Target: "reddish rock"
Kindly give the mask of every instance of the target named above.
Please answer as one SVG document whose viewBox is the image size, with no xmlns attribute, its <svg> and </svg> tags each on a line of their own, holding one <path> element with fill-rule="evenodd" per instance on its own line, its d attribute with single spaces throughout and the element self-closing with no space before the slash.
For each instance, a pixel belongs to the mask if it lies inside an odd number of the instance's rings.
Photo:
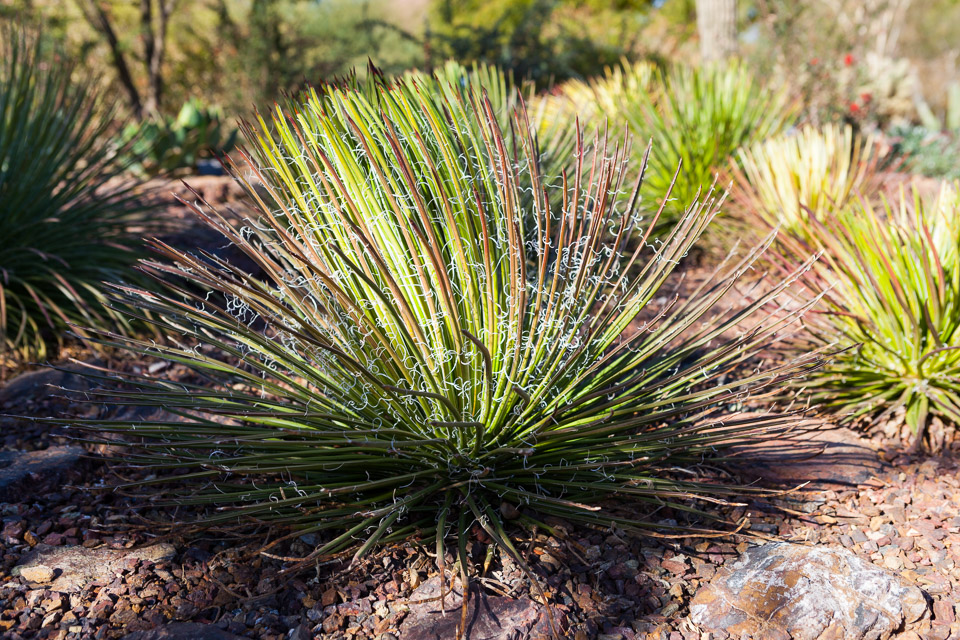
<svg viewBox="0 0 960 640">
<path fill-rule="evenodd" d="M 735 638 L 743 636 L 773 640 L 885 640 L 904 626 L 919 620 L 927 610 L 926 598 L 920 589 L 840 548 L 822 548 L 783 543 L 776 543 L 750 548 L 731 566 L 721 568 L 711 582 L 699 590 L 690 606 L 691 621 L 708 631 L 725 631 Z"/>
<path fill-rule="evenodd" d="M 661 562 L 660 566 L 670 572 L 677 575 L 682 575 L 686 572 L 688 568 L 685 562 L 669 559 Z"/>
<path fill-rule="evenodd" d="M 241 640 L 241 637 L 209 624 L 185 623 L 174 623 L 146 631 L 138 631 L 123 636 L 122 640 Z"/>
<path fill-rule="evenodd" d="M 942 599 L 934 602 L 933 606 L 934 620 L 934 624 L 940 624 L 951 625 L 956 621 L 954 601 Z"/>
</svg>

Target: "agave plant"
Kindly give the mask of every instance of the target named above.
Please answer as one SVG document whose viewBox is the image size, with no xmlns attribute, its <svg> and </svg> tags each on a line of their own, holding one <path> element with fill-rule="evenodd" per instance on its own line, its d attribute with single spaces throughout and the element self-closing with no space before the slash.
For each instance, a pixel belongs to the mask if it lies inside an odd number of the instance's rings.
<svg viewBox="0 0 960 640">
<path fill-rule="evenodd" d="M 805 381 L 817 404 L 840 413 L 845 422 L 864 418 L 874 422 L 890 419 L 905 421 L 915 434 L 914 447 L 921 447 L 929 416 L 935 415 L 960 424 L 960 200 L 955 189 L 944 187 L 935 203 L 924 202 L 917 190 L 901 193 L 899 201 L 876 208 L 864 201 L 825 220 L 809 218 L 800 234 L 782 238 L 788 256 L 803 256 L 809 251 L 808 238 L 824 249 L 824 258 L 812 269 L 809 281 L 816 292 L 823 293 L 828 307 L 809 322 L 815 342 L 841 349 L 824 368 Z"/>
<path fill-rule="evenodd" d="M 46 55 L 45 41 L 20 27 L 9 25 L 0 30 L 2 57 L 0 61 L 0 302 L 0 346 L 10 357 L 46 357 L 51 346 L 61 343 L 68 324 L 101 327 L 127 323 L 125 317 L 103 307 L 99 284 L 105 280 L 118 281 L 138 257 L 139 239 L 130 232 L 131 224 L 141 224 L 146 196 L 121 178 L 127 166 L 107 135 L 117 112 L 97 96 L 94 79 L 73 82 L 74 66 L 64 59 Z"/>
<path fill-rule="evenodd" d="M 558 92 L 561 99 L 567 102 L 573 113 L 577 114 L 586 121 L 601 123 L 605 119 L 616 126 L 625 125 L 623 121 L 625 113 L 634 109 L 639 102 L 649 100 L 652 93 L 655 99 L 657 85 L 657 66 L 649 61 L 641 61 L 631 62 L 624 59 L 619 66 L 607 68 L 602 76 L 584 81 L 577 79 L 571 80 L 561 85 Z"/>
<path fill-rule="evenodd" d="M 792 112 L 784 93 L 764 86 L 740 62 L 725 65 L 696 68 L 680 66 L 658 75 L 659 90 L 639 95 L 637 102 L 623 115 L 636 135 L 652 139 L 653 147 L 646 185 L 652 201 L 657 202 L 669 193 L 673 201 L 668 201 L 661 221 L 666 229 L 681 217 L 686 207 L 697 198 L 697 193 L 713 184 L 717 171 L 725 167 L 729 156 L 738 149 L 778 134 L 790 123 Z M 676 173 L 675 186 L 669 190 Z"/>
<path fill-rule="evenodd" d="M 134 378 L 126 401 L 163 406 L 183 419 L 152 422 L 88 422 L 96 432 L 127 431 L 145 440 L 127 460 L 169 470 L 154 481 L 182 480 L 187 488 L 177 502 L 234 508 L 211 516 L 208 522 L 234 520 L 239 514 L 328 535 L 306 560 L 352 548 L 359 557 L 379 544 L 415 536 L 433 538 L 441 566 L 450 534 L 456 534 L 460 571 L 467 572 L 467 533 L 476 522 L 505 552 L 516 554 L 500 510 L 502 502 L 520 510 L 522 523 L 553 514 L 580 523 L 639 531 L 662 526 L 639 511 L 608 509 L 610 496 L 698 512 L 694 499 L 723 500 L 742 491 L 669 471 L 678 465 L 689 467 L 733 444 L 752 441 L 793 422 L 790 416 L 738 409 L 750 394 L 779 386 L 810 361 L 729 375 L 796 318 L 766 314 L 767 304 L 789 284 L 782 282 L 740 309 L 715 307 L 762 251 L 762 246 L 716 271 L 685 302 L 657 307 L 658 293 L 680 257 L 694 244 L 720 206 L 713 194 L 694 205 L 656 251 L 646 242 L 630 255 L 621 254 L 636 222 L 637 184 L 625 210 L 615 208 L 628 149 L 598 138 L 595 155 L 575 149 L 574 179 L 557 187 L 544 182 L 531 124 L 522 106 L 512 115 L 517 147 L 510 151 L 494 105 L 479 92 L 425 92 L 414 82 L 403 80 L 375 92 L 329 87 L 243 127 L 252 147 L 231 170 L 257 205 L 259 218 L 235 225 L 203 205 L 196 211 L 260 266 L 263 281 L 227 264 L 153 243 L 164 258 L 143 265 L 165 288 L 161 294 L 130 287 L 117 288 L 120 301 L 152 314 L 149 320 L 171 337 L 166 346 L 131 338 L 117 343 L 191 367 L 208 384 L 166 383 Z M 523 188 L 532 189 L 530 211 L 522 210 Z M 745 320 L 763 315 L 763 324 L 748 330 Z M 559 188 L 562 207 L 549 206 Z"/>
<path fill-rule="evenodd" d="M 831 212 L 843 209 L 859 195 L 870 198 L 879 188 L 878 165 L 881 157 L 875 139 L 869 135 L 861 139 L 854 134 L 851 127 L 831 124 L 819 129 L 808 127 L 738 150 L 736 159 L 730 161 L 733 184 L 732 195 L 747 218 L 759 216 L 766 227 L 781 225 L 789 231 L 798 232 L 804 229 L 808 214 L 822 220 Z"/>
</svg>

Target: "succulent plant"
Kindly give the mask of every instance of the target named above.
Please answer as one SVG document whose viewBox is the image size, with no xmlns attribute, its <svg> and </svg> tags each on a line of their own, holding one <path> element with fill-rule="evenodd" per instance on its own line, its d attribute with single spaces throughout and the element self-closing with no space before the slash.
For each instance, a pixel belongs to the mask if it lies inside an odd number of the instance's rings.
<svg viewBox="0 0 960 640">
<path fill-rule="evenodd" d="M 214 161 L 216 157 L 234 150 L 237 141 L 238 129 L 224 123 L 224 115 L 220 109 L 204 106 L 200 100 L 193 98 L 184 103 L 176 117 L 158 117 L 128 124 L 122 131 L 119 143 L 130 150 L 132 168 L 144 177 L 179 172 L 196 172 L 203 160 Z"/>
<path fill-rule="evenodd" d="M 879 166 L 882 155 L 873 136 L 857 136 L 849 125 L 830 124 L 821 128 L 807 127 L 740 149 L 729 164 L 733 184 L 732 196 L 747 221 L 760 217 L 760 231 L 781 225 L 790 232 L 801 232 L 805 227 L 804 222 L 810 215 L 822 220 L 834 212 L 845 208 L 859 197 L 871 198 L 879 189 Z"/>
<path fill-rule="evenodd" d="M 72 325 L 123 328 L 127 321 L 124 316 L 104 307 L 100 282 L 125 280 L 142 244 L 134 228 L 149 229 L 144 213 L 150 203 L 149 195 L 124 177 L 129 167 L 122 149 L 115 148 L 108 135 L 117 111 L 96 93 L 96 78 L 72 79 L 79 71 L 29 28 L 16 23 L 0 28 L 0 167 L 0 348 L 8 359 L 45 358 L 61 343 Z M 74 328 L 81 337 L 87 334 L 80 328 Z"/>
<path fill-rule="evenodd" d="M 143 265 L 163 289 L 117 288 L 117 299 L 169 337 L 167 341 L 117 340 L 119 346 L 188 366 L 203 384 L 128 376 L 125 401 L 163 406 L 181 420 L 86 422 L 96 432 L 125 432 L 140 439 L 124 460 L 165 469 L 153 481 L 182 483 L 176 503 L 218 505 L 206 522 L 223 522 L 243 516 L 321 534 L 321 541 L 304 562 L 350 549 L 359 557 L 378 545 L 412 537 L 434 540 L 441 569 L 452 537 L 464 580 L 471 564 L 466 545 L 474 525 L 519 561 L 503 512 L 529 526 L 552 514 L 579 523 L 641 532 L 670 527 L 642 508 L 620 509 L 612 497 L 701 516 L 697 501 L 722 502 L 750 491 L 670 469 L 695 467 L 732 445 L 756 441 L 793 424 L 794 416 L 744 407 L 751 394 L 773 389 L 817 362 L 815 357 L 765 368 L 738 369 L 796 319 L 765 311 L 790 283 L 781 281 L 736 309 L 716 306 L 765 249 L 760 246 L 719 269 L 682 302 L 660 304 L 664 282 L 716 214 L 720 198 L 710 193 L 690 207 L 657 248 L 646 242 L 625 255 L 625 244 L 641 218 L 634 214 L 639 186 L 622 184 L 629 148 L 599 136 L 588 153 L 578 142 L 568 181 L 545 181 L 532 123 L 522 105 L 509 115 L 511 133 L 481 87 L 465 93 L 440 78 L 438 92 L 407 78 L 362 90 L 350 86 L 320 88 L 243 127 L 251 147 L 231 169 L 256 204 L 258 216 L 237 224 L 199 204 L 196 212 L 253 260 L 265 275 L 260 279 L 223 262 L 153 243 L 161 257 Z M 763 315 L 763 326 L 747 328 L 749 318 Z M 618 192 L 633 193 L 621 210 Z"/>
<path fill-rule="evenodd" d="M 925 200 L 918 189 L 901 192 L 900 199 L 876 207 L 864 200 L 823 220 L 811 217 L 799 234 L 784 234 L 779 242 L 788 260 L 807 255 L 813 247 L 824 251 L 823 258 L 814 265 L 806 279 L 814 294 L 824 296 L 826 309 L 809 315 L 808 326 L 814 344 L 838 350 L 826 366 L 803 381 L 818 406 L 838 413 L 844 421 L 905 421 L 915 434 L 914 447 L 920 447 L 931 415 L 960 424 L 960 200 L 957 188 L 945 185 L 936 200 Z"/>
</svg>

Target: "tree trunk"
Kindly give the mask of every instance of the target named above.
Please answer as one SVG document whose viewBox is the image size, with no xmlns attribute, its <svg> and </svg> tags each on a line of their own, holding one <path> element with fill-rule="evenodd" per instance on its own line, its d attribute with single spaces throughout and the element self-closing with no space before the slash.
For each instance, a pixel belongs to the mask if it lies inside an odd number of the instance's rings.
<svg viewBox="0 0 960 640">
<path fill-rule="evenodd" d="M 737 0 L 696 0 L 697 23 L 700 42 L 701 58 L 704 63 L 725 59 L 737 53 Z"/>
<path fill-rule="evenodd" d="M 89 0 L 88 3 L 79 5 L 85 17 L 93 28 L 104 36 L 110 50 L 114 66 L 117 72 L 120 83 L 127 95 L 129 105 L 134 116 L 138 120 L 142 120 L 144 116 L 143 103 L 123 54 L 115 31 L 104 6 L 93 0 Z"/>
</svg>

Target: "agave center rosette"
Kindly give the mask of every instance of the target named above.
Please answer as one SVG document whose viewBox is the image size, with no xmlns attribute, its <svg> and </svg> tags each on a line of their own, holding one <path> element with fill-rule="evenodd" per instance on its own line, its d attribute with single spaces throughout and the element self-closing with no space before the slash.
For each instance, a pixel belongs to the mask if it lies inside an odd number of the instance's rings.
<svg viewBox="0 0 960 640">
<path fill-rule="evenodd" d="M 640 184 L 623 185 L 628 147 L 598 138 L 589 154 L 579 141 L 570 178 L 554 186 L 543 181 L 533 129 L 522 106 L 513 114 L 514 137 L 505 138 L 493 106 L 481 92 L 436 94 L 404 80 L 373 93 L 328 87 L 244 127 L 251 148 L 232 170 L 255 202 L 258 216 L 236 225 L 199 203 L 196 210 L 256 263 L 264 274 L 258 278 L 208 256 L 197 256 L 155 243 L 165 259 L 144 265 L 165 287 L 163 294 L 122 287 L 117 295 L 147 311 L 170 338 L 166 346 L 128 339 L 127 347 L 187 365 L 207 382 L 164 383 L 132 378 L 128 401 L 162 405 L 182 418 L 168 421 L 87 423 L 98 430 L 133 431 L 144 440 L 129 460 L 183 471 L 156 479 L 192 481 L 180 502 L 234 507 L 209 517 L 211 523 L 245 516 L 331 533 L 310 557 L 416 536 L 435 536 L 441 563 L 447 534 L 457 533 L 463 569 L 468 529 L 478 522 L 502 548 L 513 549 L 497 509 L 503 501 L 520 508 L 522 519 L 554 515 L 578 522 L 641 531 L 663 526 L 636 509 L 607 511 L 604 499 L 616 495 L 697 512 L 693 499 L 722 500 L 743 490 L 710 483 L 693 471 L 680 479 L 670 468 L 694 466 L 729 445 L 752 441 L 792 424 L 794 417 L 747 409 L 749 395 L 776 388 L 814 360 L 738 370 L 797 317 L 767 310 L 790 282 L 780 282 L 735 308 L 716 305 L 758 258 L 762 245 L 720 266 L 683 301 L 652 302 L 677 264 L 717 212 L 720 198 L 711 195 L 695 204 L 663 242 L 646 241 L 624 255 L 624 243 L 638 225 L 655 226 L 635 213 Z"/>
<path fill-rule="evenodd" d="M 814 391 L 813 399 L 827 408 L 840 412 L 847 421 L 865 417 L 876 423 L 891 417 L 905 421 L 916 435 L 915 445 L 920 446 L 931 413 L 960 424 L 960 215 L 959 191 L 944 184 L 935 201 L 925 200 L 918 189 L 901 193 L 899 200 L 875 207 L 864 201 L 823 221 L 809 219 L 799 237 L 783 238 L 787 255 L 801 255 L 814 243 L 824 249 L 824 257 L 811 271 L 810 283 L 816 292 L 824 292 L 828 308 L 822 313 L 812 314 L 809 325 L 816 342 L 846 348 L 804 383 Z"/>
</svg>

